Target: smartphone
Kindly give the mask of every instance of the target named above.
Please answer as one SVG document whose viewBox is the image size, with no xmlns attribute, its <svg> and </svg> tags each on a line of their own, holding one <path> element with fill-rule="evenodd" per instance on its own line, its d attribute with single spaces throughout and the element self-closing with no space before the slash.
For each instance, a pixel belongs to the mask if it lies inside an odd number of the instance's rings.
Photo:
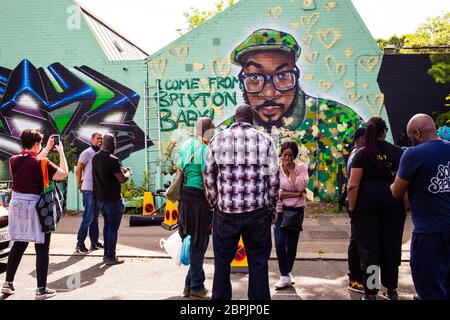
<svg viewBox="0 0 450 320">
<path fill-rule="evenodd" d="M 56 146 L 60 144 L 60 136 L 58 135 L 54 135 L 53 137 L 54 141 L 54 145 Z"/>
</svg>

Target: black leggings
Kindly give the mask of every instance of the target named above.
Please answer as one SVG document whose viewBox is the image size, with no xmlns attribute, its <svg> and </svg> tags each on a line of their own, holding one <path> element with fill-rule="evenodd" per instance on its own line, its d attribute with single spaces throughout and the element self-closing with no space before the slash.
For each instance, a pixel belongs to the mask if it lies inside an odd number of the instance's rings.
<svg viewBox="0 0 450 320">
<path fill-rule="evenodd" d="M 49 262 L 49 249 L 51 234 L 46 232 L 45 237 L 45 242 L 42 244 L 35 244 L 36 260 L 37 287 L 40 288 L 46 287 L 47 283 L 47 278 Z M 13 282 L 16 273 L 22 258 L 26 249 L 28 245 L 28 242 L 14 242 L 9 255 L 7 267 L 6 282 Z"/>
</svg>

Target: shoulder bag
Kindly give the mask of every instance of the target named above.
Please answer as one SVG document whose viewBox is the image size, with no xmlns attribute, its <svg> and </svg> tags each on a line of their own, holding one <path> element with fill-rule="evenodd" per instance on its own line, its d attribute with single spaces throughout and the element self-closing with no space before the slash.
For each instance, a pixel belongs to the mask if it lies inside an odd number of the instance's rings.
<svg viewBox="0 0 450 320">
<path fill-rule="evenodd" d="M 43 175 L 44 189 L 36 205 L 36 209 L 38 214 L 42 229 L 42 232 L 46 233 L 50 233 L 56 230 L 57 225 L 61 219 L 62 213 L 62 206 L 63 196 L 56 183 L 54 182 L 49 183 L 47 160 L 49 159 L 45 158 L 40 161 L 41 165 L 41 170 Z"/>
<path fill-rule="evenodd" d="M 304 214 L 301 208 L 294 208 L 283 206 L 283 214 L 282 219 L 281 228 L 292 230 L 302 231 L 302 227 L 304 216 Z"/>
<path fill-rule="evenodd" d="M 186 164 L 183 168 L 178 167 L 174 178 L 171 184 L 167 190 L 166 191 L 166 198 L 174 202 L 179 201 L 181 197 L 181 189 L 184 184 L 186 179 L 186 175 L 185 171 L 186 167 L 190 164 L 194 157 L 196 153 L 202 145 L 202 141 L 201 144 L 196 148 Z"/>
</svg>

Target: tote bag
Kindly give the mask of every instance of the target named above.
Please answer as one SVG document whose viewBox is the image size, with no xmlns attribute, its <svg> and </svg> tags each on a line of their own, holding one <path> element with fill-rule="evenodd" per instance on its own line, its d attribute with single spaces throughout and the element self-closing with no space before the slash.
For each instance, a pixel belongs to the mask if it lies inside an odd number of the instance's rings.
<svg viewBox="0 0 450 320">
<path fill-rule="evenodd" d="M 47 160 L 49 159 L 45 158 L 41 160 L 41 168 L 43 176 L 44 185 L 44 189 L 40 196 L 40 197 L 36 204 L 36 210 L 38 214 L 42 229 L 42 232 L 46 233 L 50 233 L 56 230 L 57 225 L 61 219 L 62 213 L 62 205 L 63 197 L 62 193 L 54 182 L 49 183 Z"/>
</svg>

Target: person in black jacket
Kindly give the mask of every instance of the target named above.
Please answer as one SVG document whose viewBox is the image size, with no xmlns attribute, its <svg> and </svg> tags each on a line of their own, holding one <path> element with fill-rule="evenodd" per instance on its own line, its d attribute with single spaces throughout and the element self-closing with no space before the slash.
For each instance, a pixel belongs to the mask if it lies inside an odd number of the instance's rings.
<svg viewBox="0 0 450 320">
<path fill-rule="evenodd" d="M 390 186 L 394 180 L 402 154 L 402 149 L 385 141 L 388 129 L 384 120 L 378 117 L 373 117 L 367 122 L 364 147 L 357 152 L 353 160 L 348 187 L 349 203 L 349 213 L 355 226 L 355 234 L 364 277 L 364 293 L 363 300 L 375 300 L 381 286 L 377 278 L 379 270 L 381 274 L 381 284 L 388 289 L 383 295 L 388 300 L 398 300 L 397 288 L 399 267 L 401 263 L 401 250 L 403 231 L 406 214 L 404 203 L 401 199 L 394 199 L 390 191 Z"/>
</svg>

